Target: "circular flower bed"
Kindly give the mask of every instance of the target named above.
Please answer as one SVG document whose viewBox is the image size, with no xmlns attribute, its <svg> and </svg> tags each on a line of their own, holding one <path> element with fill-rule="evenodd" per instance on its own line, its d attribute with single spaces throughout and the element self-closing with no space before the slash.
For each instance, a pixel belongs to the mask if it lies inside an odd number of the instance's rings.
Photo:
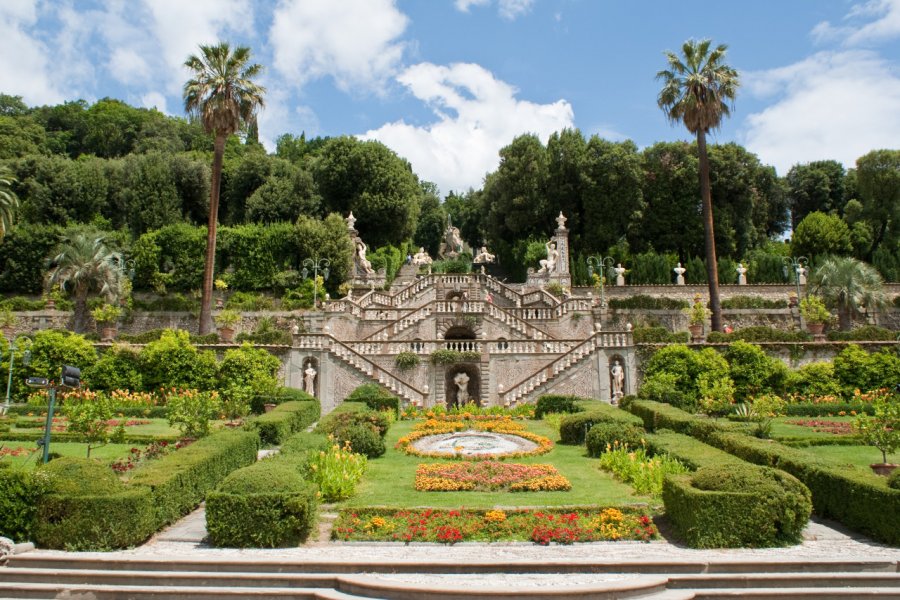
<svg viewBox="0 0 900 600">
<path fill-rule="evenodd" d="M 559 474 L 554 466 L 546 464 L 527 465 L 486 460 L 488 461 L 442 464 L 420 464 L 416 470 L 415 489 L 419 491 L 493 491 L 498 490 L 521 491 L 567 491 L 571 489 L 570 481 Z"/>
<path fill-rule="evenodd" d="M 550 451 L 553 447 L 552 441 L 545 437 L 534 434 L 526 430 L 524 425 L 513 421 L 508 417 L 480 416 L 476 419 L 464 419 L 460 416 L 443 416 L 429 419 L 416 425 L 411 433 L 399 439 L 395 447 L 411 455 L 434 458 L 460 458 L 468 460 L 481 460 L 491 458 L 515 458 L 542 454 Z M 463 431 L 468 435 L 451 436 Z M 428 441 L 422 438 L 435 438 Z"/>
</svg>

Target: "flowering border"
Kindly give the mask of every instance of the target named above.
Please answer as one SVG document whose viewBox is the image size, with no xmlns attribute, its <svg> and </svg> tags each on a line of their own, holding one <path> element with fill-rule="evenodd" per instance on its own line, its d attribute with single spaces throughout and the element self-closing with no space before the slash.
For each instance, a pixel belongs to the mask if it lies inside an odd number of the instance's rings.
<svg viewBox="0 0 900 600">
<path fill-rule="evenodd" d="M 512 492 L 543 491 L 567 491 L 571 489 L 571 484 L 568 479 L 562 476 L 553 465 L 545 464 L 530 465 L 495 461 L 479 461 L 479 462 L 419 464 L 415 476 L 415 490 L 420 491 L 489 491 L 506 490 Z"/>
<path fill-rule="evenodd" d="M 544 454 L 553 449 L 554 445 L 550 439 L 527 431 L 524 425 L 514 422 L 507 416 L 491 418 L 480 418 L 476 420 L 463 420 L 459 418 L 432 418 L 417 424 L 412 432 L 396 441 L 395 448 L 403 451 L 410 455 L 426 458 L 449 458 L 463 460 L 478 460 L 517 458 Z M 411 443 L 424 437 L 469 430 L 490 432 L 517 436 L 533 442 L 538 445 L 535 449 L 528 451 L 518 451 L 506 453 L 493 453 L 465 455 L 447 452 L 429 452 L 416 449 Z"/>
</svg>

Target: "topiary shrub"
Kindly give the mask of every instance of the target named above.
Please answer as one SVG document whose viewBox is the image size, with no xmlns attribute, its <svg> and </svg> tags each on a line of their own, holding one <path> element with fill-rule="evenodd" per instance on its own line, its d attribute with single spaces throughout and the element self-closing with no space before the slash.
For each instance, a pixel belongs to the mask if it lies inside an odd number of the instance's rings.
<svg viewBox="0 0 900 600">
<path fill-rule="evenodd" d="M 375 411 L 388 410 L 399 411 L 400 403 L 399 398 L 395 396 L 381 386 L 373 383 L 357 386 L 345 400 L 345 402 L 359 402 L 363 403 L 369 408 Z"/>
<path fill-rule="evenodd" d="M 232 473 L 222 481 L 218 488 L 207 496 L 206 505 L 207 530 L 212 545 L 222 547 L 249 547 L 270 548 L 295 546 L 306 541 L 315 526 L 318 502 L 317 497 L 317 486 L 305 481 L 293 465 L 288 461 L 276 459 L 265 460 Z"/>
<path fill-rule="evenodd" d="M 83 380 L 86 385 L 95 390 L 143 390 L 143 378 L 140 370 L 139 357 L 139 351 L 135 348 L 125 344 L 115 344 L 104 352 L 97 362 L 82 371 Z"/>
<path fill-rule="evenodd" d="M 369 458 L 376 458 L 384 455 L 386 448 L 383 438 L 371 427 L 361 423 L 356 423 L 338 430 L 334 435 L 337 443 L 349 443 L 351 450 L 355 453 L 362 454 Z"/>
<path fill-rule="evenodd" d="M 600 422 L 593 425 L 588 432 L 585 438 L 585 442 L 589 456 L 598 457 L 612 447 L 620 446 L 625 445 L 631 448 L 639 448 L 646 433 L 643 427 L 630 424 Z"/>
<path fill-rule="evenodd" d="M 258 432 L 261 445 L 279 445 L 295 433 L 305 428 L 313 423 L 318 414 L 318 401 L 314 399 L 310 401 L 297 401 L 287 402 L 279 405 L 272 411 L 258 416 L 248 421 L 245 427 Z"/>
<path fill-rule="evenodd" d="M 583 444 L 588 431 L 597 423 L 614 423 L 620 426 L 627 424 L 642 425 L 641 419 L 627 412 L 612 406 L 602 408 L 598 407 L 588 411 L 577 413 L 564 417 L 560 424 L 560 442 L 564 444 L 575 445 Z"/>
<path fill-rule="evenodd" d="M 383 455 L 385 451 L 385 446 L 383 440 L 387 432 L 389 425 L 388 419 L 382 414 L 367 408 L 361 403 L 344 403 L 322 420 L 316 428 L 316 432 L 333 438 L 337 444 L 342 444 L 346 441 L 350 442 L 354 452 L 366 454 L 367 457 L 377 457 Z M 373 435 L 364 433 L 359 429 L 368 429 Z M 373 436 L 378 438 L 378 442 L 374 441 Z"/>
<path fill-rule="evenodd" d="M 30 539 L 36 513 L 37 501 L 41 494 L 41 485 L 33 478 L 34 470 L 8 466 L 0 470 L 0 534 L 11 539 L 16 542 L 24 542 Z"/>
<path fill-rule="evenodd" d="M 769 357 L 757 346 L 744 341 L 738 340 L 729 345 L 724 355 L 729 365 L 730 375 L 735 387 L 735 399 L 739 402 L 745 401 L 751 397 L 764 393 L 773 392 L 779 393 L 783 390 L 784 382 L 787 377 L 787 369 L 781 361 Z"/>
<path fill-rule="evenodd" d="M 155 389 L 161 387 L 171 387 L 194 388 L 202 390 L 211 390 L 215 385 L 218 366 L 214 353 L 207 351 L 199 351 L 190 341 L 189 333 L 182 330 L 166 330 L 161 335 L 160 339 L 147 344 L 141 352 L 140 357 L 141 367 L 145 386 L 149 389 Z"/>
<path fill-rule="evenodd" d="M 543 395 L 538 398 L 535 406 L 534 415 L 534 419 L 538 420 L 543 418 L 544 415 L 550 413 L 574 413 L 583 412 L 583 408 L 576 403 L 580 398 L 576 396 L 564 395 Z"/>
</svg>

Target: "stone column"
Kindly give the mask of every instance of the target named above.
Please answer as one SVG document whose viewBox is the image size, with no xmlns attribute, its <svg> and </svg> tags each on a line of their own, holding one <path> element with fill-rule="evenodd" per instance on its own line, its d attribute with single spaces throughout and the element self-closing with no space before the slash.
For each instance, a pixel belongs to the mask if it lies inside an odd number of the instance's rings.
<svg viewBox="0 0 900 600">
<path fill-rule="evenodd" d="M 558 224 L 554 238 L 559 256 L 557 263 L 554 270 L 550 275 L 550 280 L 556 282 L 565 287 L 571 286 L 571 278 L 569 268 L 568 229 L 564 226 L 567 219 L 561 211 L 556 220 Z"/>
</svg>

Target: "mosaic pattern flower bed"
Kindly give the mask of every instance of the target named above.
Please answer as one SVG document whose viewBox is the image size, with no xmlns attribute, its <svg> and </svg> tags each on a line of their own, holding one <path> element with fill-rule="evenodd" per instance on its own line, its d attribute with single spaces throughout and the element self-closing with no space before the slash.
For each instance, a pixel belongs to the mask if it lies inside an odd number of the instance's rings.
<svg viewBox="0 0 900 600">
<path fill-rule="evenodd" d="M 490 415 L 466 415 L 435 415 L 416 425 L 411 433 L 400 438 L 394 447 L 412 455 L 431 458 L 459 458 L 469 460 L 482 460 L 490 458 L 516 458 L 543 454 L 553 449 L 553 442 L 548 438 L 529 432 L 523 424 L 515 421 L 508 416 Z M 491 442 L 486 438 L 492 438 L 495 449 L 478 450 L 478 445 L 473 438 L 484 437 L 486 442 Z M 461 435 L 455 442 L 454 434 L 466 433 L 470 435 Z M 428 440 L 422 438 L 434 438 Z"/>
<path fill-rule="evenodd" d="M 378 541 L 455 543 L 473 541 L 531 541 L 540 545 L 622 540 L 649 541 L 658 538 L 658 531 L 650 516 L 638 510 L 627 508 L 594 508 L 581 509 L 507 510 L 438 510 L 348 509 L 341 511 L 332 531 L 332 539 L 344 541 Z"/>
<path fill-rule="evenodd" d="M 431 464 L 420 464 L 417 469 L 415 479 L 415 489 L 419 491 L 486 491 L 507 490 L 513 492 L 536 491 L 569 491 L 572 484 L 551 465 L 545 464 L 529 465 L 486 460 L 486 461 Z"/>
</svg>

